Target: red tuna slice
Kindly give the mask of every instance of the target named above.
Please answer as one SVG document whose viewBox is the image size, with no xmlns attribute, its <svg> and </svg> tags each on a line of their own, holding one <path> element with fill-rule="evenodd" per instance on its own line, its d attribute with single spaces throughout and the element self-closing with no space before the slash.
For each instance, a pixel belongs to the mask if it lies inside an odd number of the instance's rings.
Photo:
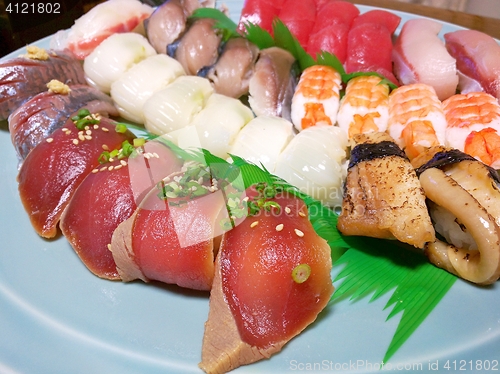
<svg viewBox="0 0 500 374">
<path fill-rule="evenodd" d="M 362 24 L 367 24 L 371 23 L 380 24 L 386 27 L 390 34 L 393 34 L 396 30 L 400 23 L 401 19 L 400 17 L 393 13 L 385 10 L 375 9 L 364 13 L 359 15 L 353 22 L 352 27 L 356 27 Z"/>
<path fill-rule="evenodd" d="M 91 171 L 99 165 L 98 159 L 103 151 L 103 146 L 111 149 L 120 148 L 123 142 L 127 140 L 132 140 L 134 136 L 130 132 L 120 133 L 115 130 L 115 122 L 103 117 L 97 125 L 89 128 L 88 133 L 84 129 L 79 135 L 80 131 L 71 120 L 68 120 L 64 127 L 55 131 L 52 136 L 39 144 L 30 152 L 20 168 L 18 176 L 18 186 L 21 200 L 37 233 L 43 237 L 50 238 L 55 236 L 57 232 L 57 225 L 63 211 L 68 204 L 77 188 Z"/>
<path fill-rule="evenodd" d="M 303 48 L 306 49 L 308 41 L 316 20 L 316 5 L 314 0 L 285 0 L 285 1 L 279 14 L 279 19 L 287 26 L 290 31 L 297 39 Z"/>
<path fill-rule="evenodd" d="M 118 160 L 98 166 L 93 172 L 86 177 L 76 191 L 61 218 L 60 225 L 61 230 L 70 243 L 81 260 L 92 273 L 102 278 L 115 280 L 120 278 L 111 252 L 108 247 L 110 245 L 113 233 L 120 223 L 129 218 L 136 209 L 145 194 L 167 175 L 179 170 L 182 164 L 179 158 L 168 148 L 159 142 L 152 141 L 137 149 L 137 153 L 125 160 Z"/>
<path fill-rule="evenodd" d="M 332 0 L 321 3 L 317 8 L 316 21 L 312 32 L 313 34 L 325 28 L 331 27 L 333 25 L 346 25 L 350 27 L 355 18 L 359 15 L 360 11 L 355 5 L 349 2 L 340 0 Z"/>
<path fill-rule="evenodd" d="M 8 60 L 0 63 L 0 120 L 4 120 L 25 101 L 37 94 L 47 90 L 47 85 L 53 78 L 67 84 L 86 84 L 85 76 L 81 62 L 69 51 L 65 51 L 47 51 L 47 59 L 35 59 L 24 57 L 20 57 Z"/>
<path fill-rule="evenodd" d="M 225 197 L 227 193 L 219 189 L 200 197 L 192 198 L 181 197 L 164 198 L 160 196 L 161 189 L 153 188 L 144 199 L 131 217 L 119 225 L 112 236 L 111 249 L 121 280 L 126 281 L 140 279 L 146 282 L 157 281 L 197 290 L 211 290 L 214 274 L 214 261 L 223 229 L 220 222 L 229 222 Z M 178 186 L 184 173 L 177 173 L 163 180 L 164 186 Z"/>
<path fill-rule="evenodd" d="M 279 14 L 285 0 L 278 0 L 270 2 L 266 0 L 245 0 L 238 26 L 238 31 L 245 32 L 245 25 L 249 23 L 259 26 L 271 33 L 272 33 L 272 25 L 274 20 Z"/>
<path fill-rule="evenodd" d="M 110 97 L 95 88 L 85 85 L 71 85 L 70 92 L 66 94 L 47 91 L 36 95 L 22 105 L 9 116 L 9 128 L 12 142 L 20 159 L 24 159 L 33 148 L 44 139 L 46 138 L 56 129 L 63 126 L 70 117 L 78 112 L 78 110 L 84 107 L 92 113 L 98 113 L 104 116 L 118 116 L 119 114 Z"/>
<path fill-rule="evenodd" d="M 478 82 L 484 91 L 495 97 L 500 101 L 500 46 L 491 36 L 475 30 L 459 30 L 444 35 L 447 50 L 456 60 L 457 67 L 458 71 L 467 77 Z"/>
<path fill-rule="evenodd" d="M 359 9 L 351 3 L 344 1 L 334 1 L 325 2 L 319 9 L 318 8 L 316 22 L 311 35 L 308 41 L 307 52 L 313 56 L 321 51 L 325 51 L 333 54 L 338 58 L 341 63 L 344 63 L 347 55 L 347 38 L 352 22 L 359 14 Z"/>
<path fill-rule="evenodd" d="M 377 72 L 397 85 L 400 85 L 392 72 L 392 52 L 393 48 L 392 39 L 392 35 L 400 21 L 400 17 L 390 12 L 381 10 L 375 10 L 362 14 L 355 19 L 348 35 L 347 50 L 347 58 L 345 64 L 346 73 L 361 72 Z"/>
<path fill-rule="evenodd" d="M 257 216 L 247 218 L 243 223 L 224 234 L 216 264 L 216 273 L 210 299 L 210 308 L 203 343 L 201 368 L 208 373 L 223 373 L 242 365 L 266 358 L 279 351 L 291 339 L 313 322 L 328 303 L 332 293 L 330 246 L 314 230 L 307 216 L 307 209 L 302 200 L 289 196 L 281 196 L 273 200 L 281 205 L 281 211 L 264 212 Z"/>
</svg>

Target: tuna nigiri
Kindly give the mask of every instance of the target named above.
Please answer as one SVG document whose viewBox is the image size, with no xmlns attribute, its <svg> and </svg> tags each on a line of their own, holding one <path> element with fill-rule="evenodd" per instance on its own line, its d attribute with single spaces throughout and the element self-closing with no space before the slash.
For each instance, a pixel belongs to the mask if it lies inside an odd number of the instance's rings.
<svg viewBox="0 0 500 374">
<path fill-rule="evenodd" d="M 382 10 L 372 10 L 358 16 L 354 21 L 348 35 L 347 48 L 347 58 L 345 64 L 346 72 L 350 73 L 360 71 L 372 71 L 377 72 L 397 85 L 399 84 L 392 72 L 392 52 L 393 48 L 392 39 L 393 34 L 399 24 L 401 18 L 393 13 Z"/>
<path fill-rule="evenodd" d="M 102 152 L 104 146 L 110 149 L 121 148 L 123 142 L 135 138 L 131 132 L 118 132 L 114 121 L 106 118 L 84 117 L 85 122 L 68 120 L 64 127 L 58 129 L 48 138 L 40 143 L 28 154 L 21 167 L 18 175 L 19 189 L 21 200 L 37 233 L 43 237 L 48 238 L 54 237 L 57 233 L 57 225 L 62 214 L 76 190 L 85 178 L 99 163 L 98 159 Z"/>
<path fill-rule="evenodd" d="M 72 197 L 61 218 L 60 229 L 82 261 L 90 271 L 101 278 L 112 279 L 120 279 L 112 254 L 108 247 L 111 243 L 112 235 L 119 224 L 130 217 L 147 193 L 160 181 L 166 176 L 181 169 L 182 161 L 168 148 L 159 142 L 150 141 L 134 150 L 131 156 L 125 157 L 113 156 L 114 160 L 103 163 L 92 170 L 83 181 Z"/>
<path fill-rule="evenodd" d="M 267 358 L 281 350 L 284 345 L 314 321 L 326 306 L 333 291 L 333 285 L 330 277 L 331 259 L 329 246 L 314 230 L 308 218 L 307 208 L 303 201 L 285 193 L 281 193 L 269 200 L 279 205 L 279 210 L 263 211 L 247 218 L 232 230 L 224 234 L 216 264 L 214 284 L 210 295 L 209 314 L 205 327 L 200 368 L 208 373 L 224 373 L 243 365 Z"/>
</svg>

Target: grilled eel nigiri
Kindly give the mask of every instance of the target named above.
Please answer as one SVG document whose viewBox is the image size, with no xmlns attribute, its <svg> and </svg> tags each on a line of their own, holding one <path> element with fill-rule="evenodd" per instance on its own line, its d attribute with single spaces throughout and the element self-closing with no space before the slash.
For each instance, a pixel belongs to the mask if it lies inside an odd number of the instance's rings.
<svg viewBox="0 0 500 374">
<path fill-rule="evenodd" d="M 387 133 L 374 132 L 365 134 L 357 134 L 353 139 L 356 145 L 353 147 L 346 181 L 341 213 L 338 222 L 338 228 L 344 235 L 358 235 L 379 238 L 394 238 L 422 249 L 426 243 L 435 239 L 435 233 L 426 206 L 424 193 L 413 168 L 404 153 Z"/>
</svg>

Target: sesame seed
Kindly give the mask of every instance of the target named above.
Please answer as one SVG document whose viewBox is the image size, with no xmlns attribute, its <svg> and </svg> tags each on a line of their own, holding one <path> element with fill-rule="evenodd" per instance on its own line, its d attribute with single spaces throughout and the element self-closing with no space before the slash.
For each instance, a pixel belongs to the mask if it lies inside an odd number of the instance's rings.
<svg viewBox="0 0 500 374">
<path fill-rule="evenodd" d="M 143 157 L 149 160 L 150 158 L 150 154 L 148 153 L 146 153 L 142 156 L 145 156 Z"/>
<path fill-rule="evenodd" d="M 127 162 L 125 160 L 121 160 L 120 163 L 124 166 L 128 165 L 127 164 Z"/>
<path fill-rule="evenodd" d="M 259 223 L 259 221 L 255 221 L 251 223 L 250 227 L 252 228 L 256 227 Z"/>
<path fill-rule="evenodd" d="M 71 130 L 67 130 L 66 132 L 65 130 L 65 135 L 69 135 L 73 132 Z"/>
<path fill-rule="evenodd" d="M 109 149 L 109 147 L 105 144 L 103 144 L 102 147 L 103 150 L 108 151 Z"/>
<path fill-rule="evenodd" d="M 298 216 L 305 217 L 306 217 L 306 214 L 304 212 L 300 211 L 298 214 L 300 215 Z"/>
<path fill-rule="evenodd" d="M 101 167 L 99 171 L 102 171 L 100 172 L 107 170 L 107 167 L 105 166 L 103 167 Z"/>
<path fill-rule="evenodd" d="M 92 136 L 88 135 L 86 135 L 83 137 L 87 140 L 91 140 L 92 138 Z"/>
<path fill-rule="evenodd" d="M 121 164 L 116 166 L 115 165 L 114 170 L 118 170 L 122 168 L 124 166 Z"/>
<path fill-rule="evenodd" d="M 296 235 L 300 237 L 303 237 L 304 235 L 304 234 L 301 230 L 297 229 L 294 229 Z"/>
<path fill-rule="evenodd" d="M 111 250 L 111 244 L 107 244 L 108 251 L 109 250 Z"/>
<path fill-rule="evenodd" d="M 275 229 L 279 232 L 283 230 L 284 226 L 284 224 L 278 224 Z"/>
<path fill-rule="evenodd" d="M 112 171 L 114 168 L 114 166 L 112 165 L 108 167 L 108 171 Z"/>
<path fill-rule="evenodd" d="M 84 141 L 85 139 L 84 135 L 83 134 L 79 134 L 78 138 L 80 141 Z"/>
<path fill-rule="evenodd" d="M 89 126 L 85 126 L 84 129 L 85 130 L 87 131 L 91 128 Z"/>
<path fill-rule="evenodd" d="M 78 145 L 79 143 L 78 139 L 73 139 L 73 143 L 74 145 Z"/>
<path fill-rule="evenodd" d="M 92 133 L 92 131 L 90 130 L 86 130 L 85 134 L 86 132 L 86 135 L 91 135 Z"/>
<path fill-rule="evenodd" d="M 93 127 L 94 129 L 98 129 L 99 127 L 99 125 L 95 124 Z"/>
<path fill-rule="evenodd" d="M 94 169 L 93 168 L 92 173 L 96 174 L 95 173 L 99 172 L 99 169 Z"/>
<path fill-rule="evenodd" d="M 159 155 L 155 152 L 154 151 L 153 156 L 156 158 L 160 158 Z"/>
<path fill-rule="evenodd" d="M 49 143 L 53 142 L 53 138 L 48 138 L 47 137 L 46 142 Z"/>
<path fill-rule="evenodd" d="M 109 132 L 109 129 L 105 127 L 101 127 L 102 131 L 107 132 Z"/>
<path fill-rule="evenodd" d="M 289 214 L 291 213 L 291 209 L 289 207 L 285 207 L 285 211 L 288 215 Z"/>
<path fill-rule="evenodd" d="M 65 132 L 69 131 L 67 127 L 66 129 L 65 127 L 61 129 L 64 133 Z"/>
</svg>

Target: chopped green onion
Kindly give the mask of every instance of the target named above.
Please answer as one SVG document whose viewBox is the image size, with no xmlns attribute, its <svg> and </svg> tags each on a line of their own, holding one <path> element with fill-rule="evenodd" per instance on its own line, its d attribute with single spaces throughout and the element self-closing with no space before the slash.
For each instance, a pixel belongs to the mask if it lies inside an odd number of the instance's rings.
<svg viewBox="0 0 500 374">
<path fill-rule="evenodd" d="M 297 265 L 292 271 L 292 278 L 296 283 L 300 284 L 305 282 L 309 277 L 311 273 L 311 268 L 308 264 L 304 263 L 303 264 Z"/>
<path fill-rule="evenodd" d="M 118 123 L 115 128 L 115 131 L 119 133 L 123 133 L 127 132 L 128 129 L 126 125 L 122 123 Z"/>
</svg>

